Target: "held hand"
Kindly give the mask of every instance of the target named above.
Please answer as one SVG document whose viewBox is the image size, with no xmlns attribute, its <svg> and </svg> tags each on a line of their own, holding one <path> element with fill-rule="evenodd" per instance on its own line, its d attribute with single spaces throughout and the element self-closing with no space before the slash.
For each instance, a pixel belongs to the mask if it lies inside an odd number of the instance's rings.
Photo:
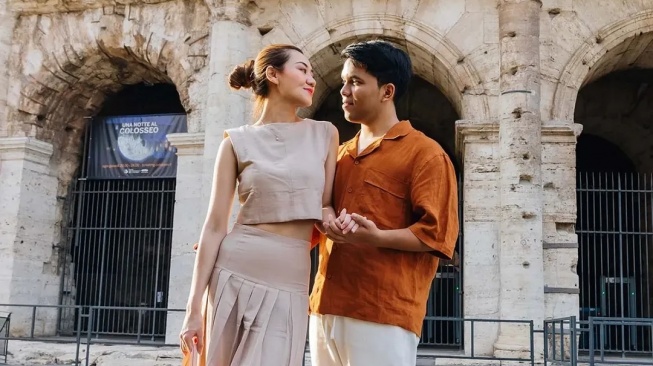
<svg viewBox="0 0 653 366">
<path fill-rule="evenodd" d="M 352 227 L 346 234 L 343 230 L 337 233 L 338 219 L 331 219 L 328 224 L 327 235 L 329 238 L 335 242 L 355 244 L 358 243 L 371 244 L 373 245 L 377 241 L 381 231 L 377 227 L 374 222 L 358 214 L 354 213 L 346 217 L 351 220 L 347 227 Z"/>
<path fill-rule="evenodd" d="M 191 314 L 187 312 L 180 335 L 180 346 L 182 353 L 186 354 L 190 352 L 194 343 L 198 353 L 202 352 L 203 345 L 204 341 L 203 336 L 203 319 L 201 314 Z"/>
<path fill-rule="evenodd" d="M 368 218 L 356 213 L 352 213 L 351 216 L 352 221 L 356 223 L 358 229 L 348 234 L 348 235 L 352 241 L 358 243 L 373 244 L 377 241 L 381 231 L 372 220 L 368 219 Z"/>
<path fill-rule="evenodd" d="M 338 242 L 342 240 L 343 233 L 341 229 L 341 224 L 338 218 L 334 218 L 332 215 L 328 215 L 327 221 L 323 222 L 323 226 L 326 236 L 334 242 Z"/>
<path fill-rule="evenodd" d="M 359 225 L 353 220 L 352 219 L 351 215 L 347 213 L 346 209 L 343 209 L 340 214 L 338 220 L 340 223 L 340 228 L 342 232 L 342 234 L 346 234 L 349 232 L 354 232 L 357 230 Z"/>
<path fill-rule="evenodd" d="M 343 209 L 340 213 L 339 217 L 335 219 L 332 215 L 328 215 L 327 221 L 323 222 L 323 226 L 325 233 L 327 237 L 335 242 L 343 242 L 344 236 L 348 233 L 357 231 L 359 225 L 353 220 L 352 221 L 351 215 L 347 214 L 346 209 Z"/>
</svg>

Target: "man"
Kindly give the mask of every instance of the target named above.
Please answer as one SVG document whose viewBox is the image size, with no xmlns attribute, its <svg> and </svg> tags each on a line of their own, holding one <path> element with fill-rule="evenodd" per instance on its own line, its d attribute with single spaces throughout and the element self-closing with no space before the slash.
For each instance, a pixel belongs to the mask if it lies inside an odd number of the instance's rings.
<svg viewBox="0 0 653 366">
<path fill-rule="evenodd" d="M 323 225 L 329 239 L 321 242 L 319 267 L 310 301 L 311 314 L 309 331 L 312 366 L 415 366 L 416 353 L 430 287 L 438 266 L 438 257 L 452 258 L 458 233 L 457 187 L 454 169 L 450 160 L 440 145 L 412 127 L 409 121 L 399 121 L 394 103 L 406 92 L 411 76 L 411 63 L 407 54 L 386 42 L 370 41 L 350 45 L 342 52 L 345 60 L 342 72 L 342 106 L 347 120 L 362 125 L 359 134 L 340 147 L 334 186 L 334 210 L 341 213 L 339 218 L 330 217 Z"/>
</svg>

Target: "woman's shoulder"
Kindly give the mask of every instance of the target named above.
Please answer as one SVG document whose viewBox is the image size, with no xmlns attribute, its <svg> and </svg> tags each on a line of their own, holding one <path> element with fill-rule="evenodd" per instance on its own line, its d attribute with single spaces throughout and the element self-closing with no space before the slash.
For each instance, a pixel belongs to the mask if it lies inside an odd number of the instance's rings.
<svg viewBox="0 0 653 366">
<path fill-rule="evenodd" d="M 247 125 L 240 125 L 242 126 L 228 128 L 224 130 L 223 134 L 223 138 L 233 138 L 234 135 L 236 135 L 236 138 L 244 133 Z"/>
<path fill-rule="evenodd" d="M 310 123 L 321 125 L 334 125 L 329 121 L 317 120 L 309 118 L 307 118 L 304 120 Z"/>
<path fill-rule="evenodd" d="M 328 121 L 310 119 L 306 119 L 306 121 L 315 126 L 322 129 L 328 133 L 332 134 L 338 131 L 336 127 L 332 122 Z"/>
</svg>

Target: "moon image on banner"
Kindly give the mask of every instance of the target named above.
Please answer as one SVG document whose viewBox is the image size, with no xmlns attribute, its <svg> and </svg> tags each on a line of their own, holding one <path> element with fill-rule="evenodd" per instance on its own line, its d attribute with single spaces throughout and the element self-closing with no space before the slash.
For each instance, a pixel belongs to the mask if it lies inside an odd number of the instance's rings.
<svg viewBox="0 0 653 366">
<path fill-rule="evenodd" d="M 117 143 L 120 153 L 126 158 L 135 162 L 142 162 L 154 153 L 154 148 L 153 144 L 146 143 L 146 141 L 140 135 L 126 134 L 122 134 L 117 138 Z"/>
</svg>

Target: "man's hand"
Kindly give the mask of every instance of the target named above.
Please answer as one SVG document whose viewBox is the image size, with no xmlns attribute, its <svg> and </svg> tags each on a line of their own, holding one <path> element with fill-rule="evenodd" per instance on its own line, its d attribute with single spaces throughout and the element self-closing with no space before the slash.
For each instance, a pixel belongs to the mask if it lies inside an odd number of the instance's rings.
<svg viewBox="0 0 653 366">
<path fill-rule="evenodd" d="M 329 223 L 323 223 L 328 237 L 335 242 L 346 243 L 356 243 L 375 244 L 381 234 L 381 230 L 377 228 L 374 222 L 361 215 L 355 213 L 348 215 L 344 209 L 339 218 L 329 217 Z"/>
<path fill-rule="evenodd" d="M 359 225 L 351 219 L 351 215 L 347 214 L 346 209 L 343 209 L 340 214 L 339 217 L 335 218 L 330 214 L 327 216 L 326 221 L 323 222 L 323 228 L 324 232 L 331 240 L 336 241 L 340 238 L 345 234 L 352 231 L 356 231 Z"/>
</svg>

